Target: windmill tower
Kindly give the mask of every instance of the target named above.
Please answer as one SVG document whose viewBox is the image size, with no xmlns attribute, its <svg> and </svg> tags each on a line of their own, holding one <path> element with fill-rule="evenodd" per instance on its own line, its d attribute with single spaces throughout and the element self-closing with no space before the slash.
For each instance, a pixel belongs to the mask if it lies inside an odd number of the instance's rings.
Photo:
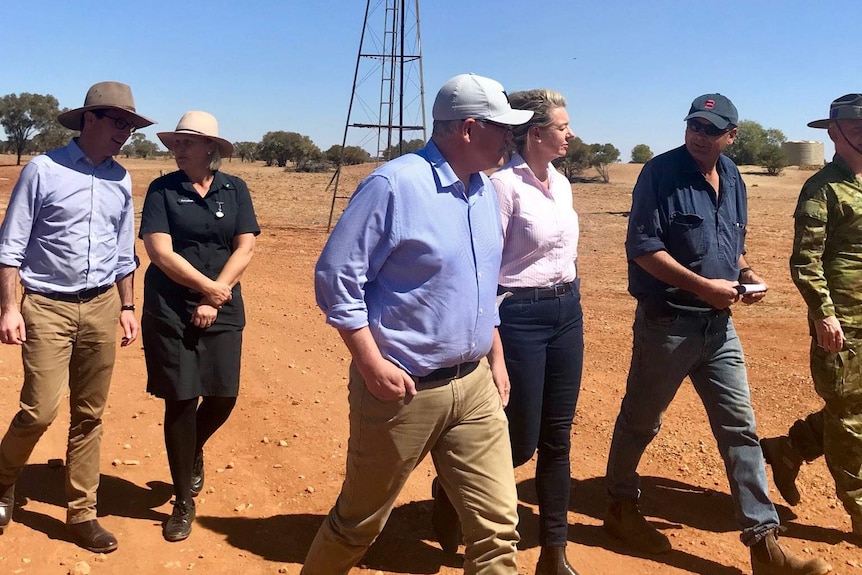
<svg viewBox="0 0 862 575">
<path fill-rule="evenodd" d="M 420 138 L 426 141 L 424 87 L 421 56 L 419 0 L 367 0 L 366 8 L 340 157 L 334 174 L 327 188 L 333 191 L 327 231 L 331 229 L 337 201 L 349 199 L 349 195 L 339 192 L 339 184 L 344 163 L 344 148 L 351 144 L 372 151 L 377 162 L 402 154 L 402 144 L 412 139 Z"/>
</svg>

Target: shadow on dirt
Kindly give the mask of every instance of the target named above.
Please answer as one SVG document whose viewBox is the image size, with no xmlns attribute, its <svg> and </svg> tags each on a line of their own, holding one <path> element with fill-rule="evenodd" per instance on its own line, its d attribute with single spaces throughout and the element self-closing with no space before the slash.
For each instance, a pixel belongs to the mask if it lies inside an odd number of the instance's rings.
<svg viewBox="0 0 862 575">
<path fill-rule="evenodd" d="M 44 534 L 55 540 L 69 540 L 64 522 L 26 508 L 26 502 L 32 500 L 63 508 L 66 508 L 65 483 L 65 467 L 45 464 L 26 465 L 16 484 L 16 507 L 12 520 Z M 166 518 L 165 514 L 154 510 L 169 500 L 173 492 L 172 485 L 158 481 L 148 482 L 147 487 L 141 487 L 124 479 L 115 476 L 101 474 L 98 496 L 98 516 L 117 516 L 161 522 Z"/>
<path fill-rule="evenodd" d="M 358 565 L 367 569 L 411 574 L 437 573 L 442 566 L 461 567 L 463 556 L 444 553 L 435 542 L 431 526 L 431 501 L 406 503 L 394 509 L 383 532 Z M 297 514 L 259 518 L 197 516 L 196 522 L 203 527 L 225 535 L 230 545 L 256 554 L 269 561 L 301 564 L 324 517 L 319 515 Z"/>
<path fill-rule="evenodd" d="M 645 555 L 634 552 L 607 534 L 601 526 L 576 524 L 569 524 L 568 539 L 579 544 L 607 549 L 616 553 L 643 558 L 703 575 L 739 575 L 740 570 L 678 549 L 673 533 L 684 525 L 700 530 L 720 533 L 740 531 L 734 516 L 733 502 L 729 494 L 667 478 L 644 476 L 641 480 L 642 495 L 639 504 L 643 513 L 655 527 L 671 538 L 674 550 L 665 555 Z M 569 508 L 574 512 L 592 517 L 600 521 L 606 516 L 607 498 L 604 477 L 595 477 L 584 480 L 573 480 Z M 790 509 L 776 504 L 782 524 L 786 529 L 782 537 L 835 544 L 844 540 L 844 534 L 836 530 L 797 524 L 792 520 L 797 518 Z M 538 517 L 530 507 L 520 507 L 521 549 L 538 546 Z M 518 486 L 520 500 L 536 505 L 535 479 L 522 481 Z"/>
</svg>

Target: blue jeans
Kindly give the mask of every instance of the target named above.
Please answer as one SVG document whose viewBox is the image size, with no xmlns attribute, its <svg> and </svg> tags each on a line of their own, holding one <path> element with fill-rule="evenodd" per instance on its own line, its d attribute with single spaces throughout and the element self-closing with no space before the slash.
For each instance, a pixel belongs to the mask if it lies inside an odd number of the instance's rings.
<svg viewBox="0 0 862 575">
<path fill-rule="evenodd" d="M 614 431 L 607 468 L 607 487 L 611 500 L 636 500 L 640 494 L 637 466 L 645 449 L 659 431 L 663 415 L 685 377 L 689 376 L 703 403 L 727 473 L 737 521 L 742 529 L 741 541 L 752 546 L 765 532 L 779 525 L 777 513 L 768 496 L 764 462 L 757 435 L 754 415 L 750 402 L 748 383 L 742 348 L 729 314 L 720 313 L 707 315 L 677 314 L 662 315 L 648 314 L 642 305 L 638 305 L 633 328 L 633 352 L 626 390 Z"/>
<path fill-rule="evenodd" d="M 565 547 L 567 543 L 569 497 L 570 493 L 570 458 L 571 428 L 579 393 L 583 362 L 583 320 L 579 290 L 575 290 L 561 297 L 536 300 L 503 301 L 500 308 L 501 324 L 499 329 L 511 385 L 510 401 L 506 409 L 514 463 L 516 467 L 528 461 L 537 449 L 536 483 L 539 511 L 539 541 L 542 546 Z"/>
</svg>

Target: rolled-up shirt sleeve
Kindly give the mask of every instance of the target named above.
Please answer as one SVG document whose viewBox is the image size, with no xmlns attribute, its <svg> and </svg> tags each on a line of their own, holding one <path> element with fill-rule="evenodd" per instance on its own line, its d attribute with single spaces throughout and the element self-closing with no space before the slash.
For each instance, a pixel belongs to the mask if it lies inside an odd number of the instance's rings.
<svg viewBox="0 0 862 575">
<path fill-rule="evenodd" d="M 24 260 L 32 232 L 33 225 L 39 205 L 39 173 L 37 163 L 31 162 L 24 167 L 11 195 L 4 220 L 0 232 L 0 264 L 12 267 L 19 268 Z"/>
<path fill-rule="evenodd" d="M 662 238 L 664 226 L 658 203 L 659 181 L 654 171 L 648 163 L 641 172 L 632 193 L 632 209 L 629 215 L 627 234 L 625 243 L 627 259 L 631 261 L 638 257 L 659 251 L 666 250 L 666 246 Z"/>
<path fill-rule="evenodd" d="M 315 268 L 315 293 L 317 304 L 325 314 L 327 323 L 339 329 L 355 330 L 368 325 L 367 287 L 369 282 L 373 282 L 396 244 L 395 199 L 390 182 L 383 176 L 371 176 L 363 182 L 354 194 L 323 249 Z"/>
</svg>

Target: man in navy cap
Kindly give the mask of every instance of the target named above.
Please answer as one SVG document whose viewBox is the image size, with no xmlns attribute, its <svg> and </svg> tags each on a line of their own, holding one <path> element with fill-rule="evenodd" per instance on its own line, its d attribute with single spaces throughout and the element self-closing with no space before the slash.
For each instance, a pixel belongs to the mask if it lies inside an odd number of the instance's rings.
<svg viewBox="0 0 862 575">
<path fill-rule="evenodd" d="M 862 195 L 862 94 L 846 94 L 831 103 L 829 118 L 809 122 L 808 127 L 826 129 L 837 150 L 833 160 L 809 179 L 802 188 L 794 216 L 795 230 L 790 266 L 791 276 L 806 304 L 811 337 L 810 366 L 815 389 L 825 402 L 825 408 L 795 422 L 785 437 L 765 438 L 761 442 L 767 461 L 771 464 L 776 485 L 784 499 L 793 506 L 800 502 L 800 494 L 795 483 L 802 461 L 811 461 L 825 454 L 827 465 L 834 479 L 838 496 L 850 516 L 852 528 L 851 540 L 862 546 L 862 358 L 862 273 L 858 265 L 862 240 L 862 206 L 858 200 Z"/>
<path fill-rule="evenodd" d="M 777 543 L 778 515 L 768 496 L 764 462 L 756 431 L 742 349 L 731 318 L 731 306 L 740 301 L 750 305 L 763 299 L 767 287 L 747 263 L 745 245 L 747 218 L 746 189 L 736 165 L 721 153 L 735 140 L 739 115 L 731 100 L 720 94 L 706 94 L 695 99 L 688 111 L 684 145 L 656 157 L 645 165 L 634 188 L 626 242 L 630 294 L 637 299 L 633 336 L 633 350 L 626 390 L 615 426 L 607 468 L 607 487 L 611 503 L 603 526 L 612 535 L 643 553 L 663 553 L 672 549 L 668 538 L 645 520 L 638 507 L 640 484 L 637 469 L 641 456 L 660 429 L 662 417 L 684 378 L 689 376 L 704 405 L 728 475 L 742 542 L 749 547 L 754 574 L 825 574 L 832 568 L 819 557 L 803 562 Z"/>
</svg>

